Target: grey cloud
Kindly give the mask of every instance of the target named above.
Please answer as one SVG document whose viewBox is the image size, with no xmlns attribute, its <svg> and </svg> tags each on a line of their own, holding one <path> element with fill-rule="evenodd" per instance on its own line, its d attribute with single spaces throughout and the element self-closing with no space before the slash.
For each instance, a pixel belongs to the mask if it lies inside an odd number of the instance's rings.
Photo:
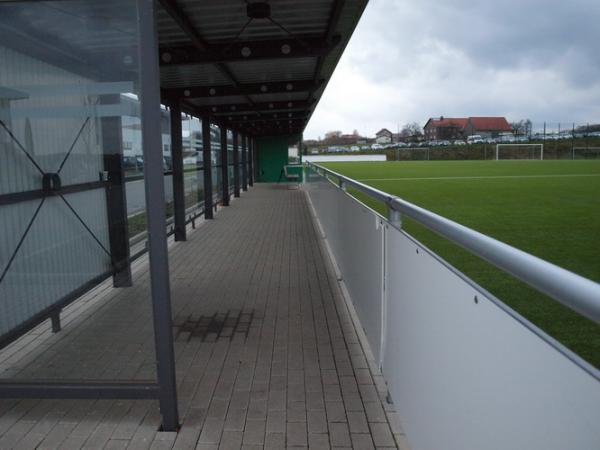
<svg viewBox="0 0 600 450">
<path fill-rule="evenodd" d="M 600 53 L 597 48 L 600 37 L 600 0 L 549 1 L 533 0 L 478 1 L 474 0 L 371 0 L 330 84 L 308 127 L 307 134 L 322 133 L 328 129 L 360 130 L 372 135 L 379 125 L 395 128 L 396 124 L 415 120 L 422 122 L 432 115 L 460 115 L 499 114 L 514 119 L 529 117 L 533 120 L 600 121 Z M 360 103 L 360 108 L 345 108 L 339 111 L 339 105 L 351 92 Z"/>
</svg>

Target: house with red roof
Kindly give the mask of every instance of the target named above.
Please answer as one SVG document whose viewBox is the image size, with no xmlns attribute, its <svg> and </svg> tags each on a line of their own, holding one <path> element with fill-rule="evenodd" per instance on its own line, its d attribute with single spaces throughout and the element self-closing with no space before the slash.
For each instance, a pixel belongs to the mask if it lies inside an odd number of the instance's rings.
<svg viewBox="0 0 600 450">
<path fill-rule="evenodd" d="M 480 135 L 485 138 L 490 137 L 496 137 L 501 133 L 508 132 L 512 132 L 512 128 L 504 117 L 469 117 L 465 129 L 465 136 Z"/>
<path fill-rule="evenodd" d="M 443 117 L 437 118 L 430 118 L 424 126 L 424 135 L 427 140 L 444 140 L 463 139 L 472 135 L 480 135 L 483 137 L 495 137 L 504 132 L 511 132 L 512 128 L 504 117 L 479 117 L 457 118 L 447 118 Z"/>
<path fill-rule="evenodd" d="M 468 119 L 466 118 L 447 118 L 443 117 L 437 118 L 430 118 L 424 126 L 424 135 L 426 140 L 446 140 L 461 139 L 465 137 L 464 132 Z"/>
</svg>

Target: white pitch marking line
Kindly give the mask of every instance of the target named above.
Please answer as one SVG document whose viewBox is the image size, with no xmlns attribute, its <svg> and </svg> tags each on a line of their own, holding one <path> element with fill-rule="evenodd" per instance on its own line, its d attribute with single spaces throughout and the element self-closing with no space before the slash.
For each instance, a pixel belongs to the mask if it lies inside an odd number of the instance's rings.
<svg viewBox="0 0 600 450">
<path fill-rule="evenodd" d="M 495 176 L 462 176 L 440 177 L 418 177 L 396 178 L 377 178 L 359 179 L 356 181 L 403 181 L 426 180 L 449 180 L 472 179 L 508 179 L 531 178 L 555 178 L 578 177 L 600 177 L 600 174 L 555 174 L 551 175 L 517 175 Z"/>
</svg>

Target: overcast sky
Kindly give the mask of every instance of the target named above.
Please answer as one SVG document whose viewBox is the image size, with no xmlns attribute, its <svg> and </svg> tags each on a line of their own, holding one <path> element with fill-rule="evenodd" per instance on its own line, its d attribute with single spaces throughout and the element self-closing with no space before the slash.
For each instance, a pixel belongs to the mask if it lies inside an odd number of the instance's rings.
<svg viewBox="0 0 600 450">
<path fill-rule="evenodd" d="M 395 132 L 399 125 L 415 121 L 423 125 L 429 117 L 493 115 L 504 116 L 510 121 L 529 118 L 537 125 L 544 121 L 570 123 L 600 122 L 600 0 L 505 0 L 501 2 L 488 0 L 371 0 L 368 5 L 304 133 L 305 139 L 323 137 L 326 131 L 339 130 L 349 134 L 356 128 L 362 135 L 371 136 L 383 126 Z"/>
</svg>

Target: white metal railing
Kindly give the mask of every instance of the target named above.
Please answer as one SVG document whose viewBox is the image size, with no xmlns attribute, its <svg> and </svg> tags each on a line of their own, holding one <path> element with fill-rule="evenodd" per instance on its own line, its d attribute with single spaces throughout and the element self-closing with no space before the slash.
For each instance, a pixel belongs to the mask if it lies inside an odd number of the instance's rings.
<svg viewBox="0 0 600 450">
<path fill-rule="evenodd" d="M 411 203 L 316 164 L 306 163 L 312 168 L 322 174 L 336 178 L 339 185 L 350 186 L 387 205 L 390 210 L 407 216 L 424 226 L 485 260 L 566 306 L 600 324 L 600 284 L 594 282 L 567 270 L 471 229 Z"/>
<path fill-rule="evenodd" d="M 600 440 L 600 372 L 532 324 L 403 231 L 401 227 L 401 216 L 409 217 L 597 322 L 600 315 L 600 285 L 400 199 L 320 166 L 308 163 L 304 187 L 376 360 L 380 365 L 413 450 L 442 448 L 451 450 L 488 449 L 596 449 Z M 388 218 L 379 215 L 345 191 L 350 186 L 384 203 L 389 207 Z"/>
</svg>

